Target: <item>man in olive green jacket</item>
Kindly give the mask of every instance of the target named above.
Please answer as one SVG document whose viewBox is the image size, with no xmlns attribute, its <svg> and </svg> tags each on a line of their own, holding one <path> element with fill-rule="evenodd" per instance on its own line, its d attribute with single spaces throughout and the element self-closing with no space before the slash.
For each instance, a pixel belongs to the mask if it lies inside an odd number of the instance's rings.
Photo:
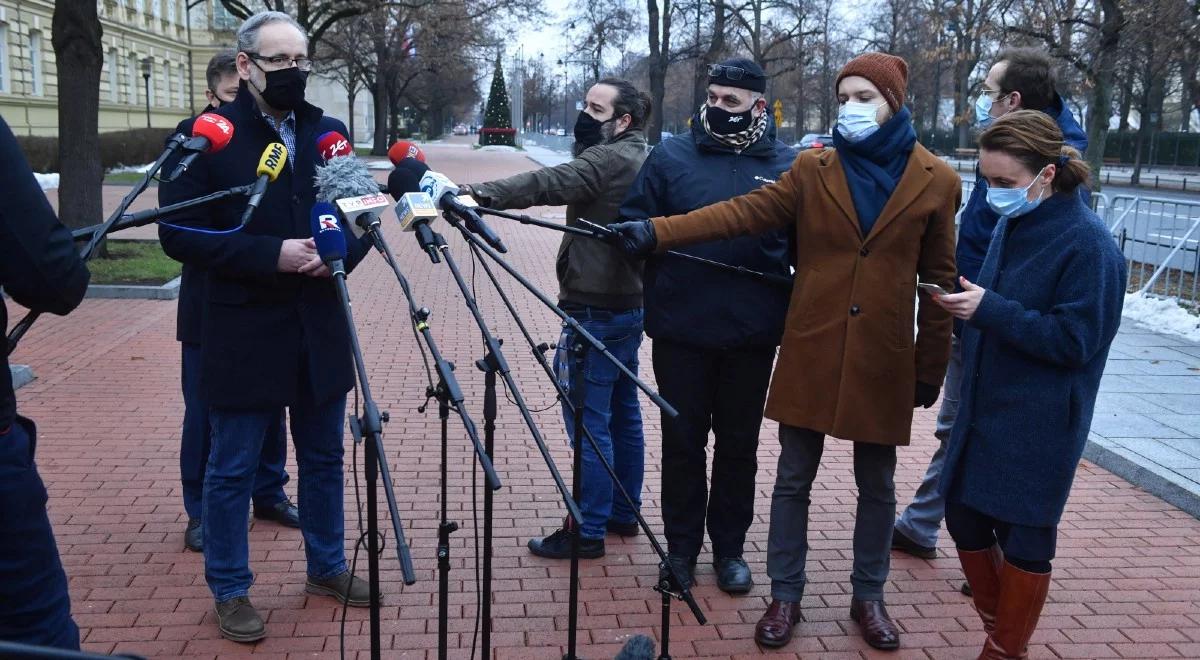
<svg viewBox="0 0 1200 660">
<path fill-rule="evenodd" d="M 649 151 L 642 129 L 651 109 L 650 99 L 627 81 L 609 78 L 592 85 L 586 96 L 586 106 L 575 123 L 575 158 L 569 162 L 496 181 L 466 186 L 467 191 L 484 206 L 501 209 L 522 208 L 538 205 L 566 205 L 566 225 L 575 225 L 580 218 L 604 226 L 619 219 L 618 209 Z M 594 239 L 565 234 L 558 252 L 556 268 L 560 288 L 559 305 L 593 335 L 632 372 L 636 373 L 643 326 L 641 261 L 627 257 L 620 248 Z M 602 355 L 587 353 L 583 422 L 633 501 L 633 507 L 639 507 L 643 475 L 644 440 L 636 385 Z M 529 549 L 536 555 L 552 558 L 569 558 L 573 533 L 580 532 L 580 556 L 588 559 L 604 556 L 604 534 L 637 535 L 635 509 L 621 498 L 614 501 L 614 485 L 589 443 L 572 437 L 573 447 L 582 447 L 581 496 L 578 502 L 583 518 L 578 525 L 568 520 L 565 526 L 546 537 L 529 540 Z M 569 347 L 575 344 L 572 330 L 566 327 L 558 341 L 554 362 L 556 376 L 564 388 L 571 387 Z M 564 405 L 564 417 L 568 435 L 573 435 L 574 417 Z"/>
</svg>

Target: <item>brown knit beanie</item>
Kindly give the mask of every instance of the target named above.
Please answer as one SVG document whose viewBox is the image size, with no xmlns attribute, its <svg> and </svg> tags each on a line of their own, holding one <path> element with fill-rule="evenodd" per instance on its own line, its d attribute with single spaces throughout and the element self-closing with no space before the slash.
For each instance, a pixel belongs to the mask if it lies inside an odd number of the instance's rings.
<svg viewBox="0 0 1200 660">
<path fill-rule="evenodd" d="M 905 100 L 907 87 L 908 67 L 904 59 L 888 54 L 876 52 L 868 52 L 852 59 L 842 68 L 835 82 L 835 89 L 842 79 L 851 76 L 859 76 L 868 80 L 879 89 L 893 112 L 898 112 Z"/>
</svg>

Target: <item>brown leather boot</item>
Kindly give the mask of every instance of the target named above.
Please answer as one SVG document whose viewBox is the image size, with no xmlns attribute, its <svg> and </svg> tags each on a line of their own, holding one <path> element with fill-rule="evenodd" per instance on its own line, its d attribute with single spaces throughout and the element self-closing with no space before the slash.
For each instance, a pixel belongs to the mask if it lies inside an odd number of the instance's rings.
<svg viewBox="0 0 1200 660">
<path fill-rule="evenodd" d="M 998 603 L 1000 590 L 1000 573 L 1002 557 L 997 545 L 993 545 L 987 549 L 979 551 L 970 551 L 958 550 L 958 555 L 962 569 L 971 587 L 975 607 L 981 619 L 986 633 L 990 636 L 995 628 L 996 607 Z"/>
<path fill-rule="evenodd" d="M 801 620 L 800 603 L 796 602 L 777 600 L 773 600 L 757 624 L 755 630 L 755 641 L 764 647 L 777 648 L 786 645 L 792 637 L 795 624 Z"/>
<path fill-rule="evenodd" d="M 1047 595 L 1051 577 L 1050 572 L 1039 574 L 1026 572 L 1004 561 L 1000 573 L 1000 594 L 996 610 L 995 631 L 987 638 L 979 660 L 1022 660 L 1028 657 L 1027 645 L 1035 630 Z"/>
</svg>

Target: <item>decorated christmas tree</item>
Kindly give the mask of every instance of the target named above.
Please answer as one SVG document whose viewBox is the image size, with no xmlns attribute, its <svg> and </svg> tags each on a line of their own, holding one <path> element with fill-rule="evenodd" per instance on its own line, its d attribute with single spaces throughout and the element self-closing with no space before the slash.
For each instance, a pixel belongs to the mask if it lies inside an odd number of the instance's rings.
<svg viewBox="0 0 1200 660">
<path fill-rule="evenodd" d="M 512 128 L 510 103 L 505 82 L 499 54 L 497 54 L 494 67 L 494 72 L 484 115 L 483 126 L 480 132 L 480 145 L 501 145 L 514 146 L 516 129 Z"/>
</svg>

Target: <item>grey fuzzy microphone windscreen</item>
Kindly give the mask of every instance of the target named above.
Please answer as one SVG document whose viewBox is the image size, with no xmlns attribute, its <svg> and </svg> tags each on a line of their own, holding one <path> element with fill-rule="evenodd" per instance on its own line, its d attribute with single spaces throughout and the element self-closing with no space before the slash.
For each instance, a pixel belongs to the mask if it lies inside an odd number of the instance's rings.
<svg viewBox="0 0 1200 660">
<path fill-rule="evenodd" d="M 318 166 L 314 177 L 318 200 L 332 202 L 342 199 L 380 193 L 380 185 L 373 177 L 364 162 L 353 156 L 339 156 L 330 160 L 323 166 Z"/>
</svg>

